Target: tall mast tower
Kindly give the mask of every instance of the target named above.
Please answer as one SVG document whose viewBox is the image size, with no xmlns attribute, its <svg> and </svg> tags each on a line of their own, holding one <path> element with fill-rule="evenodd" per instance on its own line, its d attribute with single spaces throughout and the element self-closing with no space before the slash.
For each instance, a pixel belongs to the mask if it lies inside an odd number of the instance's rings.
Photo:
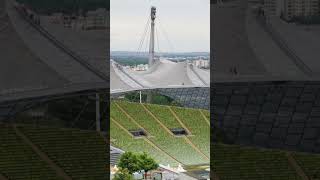
<svg viewBox="0 0 320 180">
<path fill-rule="evenodd" d="M 151 26 L 150 37 L 149 54 L 149 59 L 148 64 L 150 68 L 154 63 L 154 31 L 155 25 L 156 11 L 156 7 L 152 6 L 151 9 Z"/>
</svg>

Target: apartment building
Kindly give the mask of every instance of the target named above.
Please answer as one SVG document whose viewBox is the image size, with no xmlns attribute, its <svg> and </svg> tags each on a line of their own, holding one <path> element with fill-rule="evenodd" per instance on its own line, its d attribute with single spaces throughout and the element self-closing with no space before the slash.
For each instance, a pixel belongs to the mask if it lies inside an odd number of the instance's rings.
<svg viewBox="0 0 320 180">
<path fill-rule="evenodd" d="M 107 10 L 103 8 L 100 8 L 94 11 L 88 11 L 85 19 L 85 29 L 103 29 L 107 28 L 108 21 L 107 14 Z"/>
<path fill-rule="evenodd" d="M 284 0 L 283 17 L 287 20 L 289 20 L 293 18 L 294 17 L 305 17 L 319 15 L 319 0 Z"/>
<path fill-rule="evenodd" d="M 265 10 L 265 15 L 270 17 L 275 16 L 280 17 L 282 9 L 283 9 L 284 3 L 283 5 L 283 0 L 264 0 L 263 4 L 264 12 Z"/>
</svg>

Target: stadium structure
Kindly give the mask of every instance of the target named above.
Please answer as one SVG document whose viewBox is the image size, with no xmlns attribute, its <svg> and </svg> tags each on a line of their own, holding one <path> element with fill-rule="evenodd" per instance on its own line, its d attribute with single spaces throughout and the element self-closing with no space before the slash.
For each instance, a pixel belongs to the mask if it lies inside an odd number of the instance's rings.
<svg viewBox="0 0 320 180">
<path fill-rule="evenodd" d="M 259 1 L 224 0 L 212 2 L 211 7 L 212 17 L 211 22 L 213 41 L 214 60 L 211 64 L 213 71 L 211 91 L 213 111 L 211 119 L 213 126 L 212 133 L 214 137 L 211 144 L 214 156 L 212 163 L 213 179 L 318 179 L 319 175 L 317 158 L 319 158 L 319 93 L 319 64 L 318 60 L 319 54 L 319 30 L 315 27 L 283 22 L 279 17 L 266 15 L 263 4 Z"/>
<path fill-rule="evenodd" d="M 147 71 L 140 72 L 127 69 L 117 63 L 113 60 L 111 60 L 110 72 L 111 86 L 111 93 L 124 92 L 128 91 L 145 89 L 168 88 L 209 87 L 210 81 L 210 71 L 201 69 L 193 66 L 191 63 L 185 62 L 179 62 L 177 63 L 163 58 L 155 59 L 155 30 L 156 8 L 152 6 L 150 15 L 151 23 L 150 37 L 149 56 L 148 63 L 149 67 Z"/>
<path fill-rule="evenodd" d="M 111 123 L 110 130 L 110 142 L 113 147 L 119 148 L 124 151 L 139 152 L 146 152 L 165 168 L 175 172 L 178 176 L 181 172 L 177 168 L 180 164 L 187 172 L 190 171 L 190 176 L 202 179 L 208 178 L 208 173 L 204 169 L 209 168 L 210 156 L 210 125 L 209 121 L 210 115 L 208 111 L 199 109 L 192 109 L 179 107 L 129 102 L 116 100 L 111 102 L 110 123 Z M 111 152 L 111 165 L 116 164 L 118 152 L 116 152 L 114 157 Z"/>
<path fill-rule="evenodd" d="M 103 61 L 107 55 L 107 42 L 105 31 L 99 32 L 85 32 L 75 33 L 71 30 L 57 27 L 49 24 L 44 16 L 39 16 L 42 25 L 36 24 L 37 14 L 12 0 L 7 1 L 3 0 L 1 4 L 1 47 L 7 51 L 1 51 L 2 60 L 0 98 L 1 106 L 1 118 L 5 119 L 18 112 L 22 111 L 42 102 L 60 98 L 81 95 L 90 95 L 93 99 L 106 91 L 109 87 L 109 77 L 108 64 Z M 91 48 L 85 43 L 80 42 L 84 39 L 92 44 Z"/>
<path fill-rule="evenodd" d="M 109 91 L 109 78 L 108 63 L 105 62 L 107 55 L 106 31 L 92 31 L 76 33 L 72 30 L 58 27 L 46 22 L 46 17 L 38 14 L 31 6 L 18 3 L 12 0 L 0 0 L 0 7 L 0 130 L 0 180 L 59 179 L 108 179 L 108 151 L 107 140 L 100 132 L 106 129 L 106 124 L 101 117 L 100 106 L 102 102 L 102 95 Z M 69 101 L 70 98 L 76 101 L 70 101 L 69 107 L 60 106 L 60 102 Z M 71 115 L 64 120 L 59 118 L 65 115 Z M 84 40 L 88 41 L 92 48 L 88 47 Z M 83 115 L 90 115 L 91 121 Z M 80 130 L 79 121 L 83 125 Z M 78 105 L 77 101 L 85 103 Z M 87 112 L 88 106 L 91 111 Z M 58 112 L 53 115 L 53 111 Z"/>
<path fill-rule="evenodd" d="M 209 179 L 210 151 L 210 115 L 209 111 L 210 75 L 210 71 L 198 68 L 187 62 L 175 62 L 162 58 L 155 58 L 154 44 L 156 40 L 154 36 L 156 13 L 156 7 L 151 7 L 150 20 L 150 39 L 148 64 L 149 68 L 145 71 L 135 71 L 125 67 L 113 60 L 110 61 L 110 91 L 111 95 L 110 122 L 111 163 L 112 169 L 116 165 L 120 155 L 125 151 L 136 152 L 146 152 L 160 164 L 163 179 L 170 178 L 164 174 L 169 173 L 171 178 L 186 179 Z M 152 101 L 154 96 L 161 97 L 167 97 L 171 102 L 160 105 Z M 135 101 L 130 103 L 128 100 Z M 181 106 L 173 106 L 173 104 Z"/>
</svg>

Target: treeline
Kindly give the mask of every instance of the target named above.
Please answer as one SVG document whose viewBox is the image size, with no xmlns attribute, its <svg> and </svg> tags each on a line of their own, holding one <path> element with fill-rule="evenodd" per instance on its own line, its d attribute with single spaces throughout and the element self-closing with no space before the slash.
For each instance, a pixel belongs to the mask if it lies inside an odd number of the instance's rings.
<svg viewBox="0 0 320 180">
<path fill-rule="evenodd" d="M 148 57 L 144 57 L 130 56 L 111 56 L 112 60 L 113 59 L 120 64 L 125 65 L 132 66 L 140 64 L 147 64 L 148 62 Z"/>
<path fill-rule="evenodd" d="M 104 8 L 108 10 L 110 9 L 110 6 L 109 1 L 103 0 L 18 0 L 16 1 L 27 5 L 33 8 L 33 10 L 37 11 L 38 13 L 49 14 L 56 12 L 62 12 L 68 14 L 73 14 L 84 13 L 83 14 L 90 10 L 94 10 L 98 8 Z"/>
<path fill-rule="evenodd" d="M 173 99 L 173 98 L 163 95 L 159 93 L 153 92 L 149 92 L 149 95 L 148 92 L 143 92 L 141 95 L 141 101 L 145 103 L 148 103 L 162 105 L 176 106 L 183 107 L 182 104 L 181 104 Z M 125 94 L 124 98 L 129 101 L 131 102 L 135 102 L 139 103 L 140 101 L 140 94 L 137 92 L 133 92 Z M 149 98 L 147 97 L 148 95 L 149 97 Z"/>
<path fill-rule="evenodd" d="M 292 22 L 297 22 L 301 24 L 311 25 L 312 24 L 320 24 L 320 16 L 306 16 L 308 17 L 300 16 L 296 16 L 292 18 L 291 21 Z"/>
</svg>

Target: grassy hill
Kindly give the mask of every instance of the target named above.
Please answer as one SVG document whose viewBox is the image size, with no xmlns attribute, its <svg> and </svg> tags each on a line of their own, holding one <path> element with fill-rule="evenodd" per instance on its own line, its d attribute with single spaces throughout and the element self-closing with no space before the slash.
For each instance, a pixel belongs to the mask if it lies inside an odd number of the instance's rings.
<svg viewBox="0 0 320 180">
<path fill-rule="evenodd" d="M 111 140 L 111 144 L 126 151 L 140 152 L 145 151 L 153 157 L 161 164 L 175 166 L 179 164 L 186 165 L 192 165 L 209 164 L 210 154 L 210 135 L 209 112 L 204 110 L 156 105 L 133 103 L 122 101 L 113 101 L 111 104 L 110 117 L 111 115 L 111 130 L 110 134 Z M 183 128 L 189 132 L 188 136 L 174 136 L 170 130 L 175 128 Z M 147 136 L 142 138 L 134 138 L 129 131 L 143 129 L 147 134 Z"/>
</svg>

